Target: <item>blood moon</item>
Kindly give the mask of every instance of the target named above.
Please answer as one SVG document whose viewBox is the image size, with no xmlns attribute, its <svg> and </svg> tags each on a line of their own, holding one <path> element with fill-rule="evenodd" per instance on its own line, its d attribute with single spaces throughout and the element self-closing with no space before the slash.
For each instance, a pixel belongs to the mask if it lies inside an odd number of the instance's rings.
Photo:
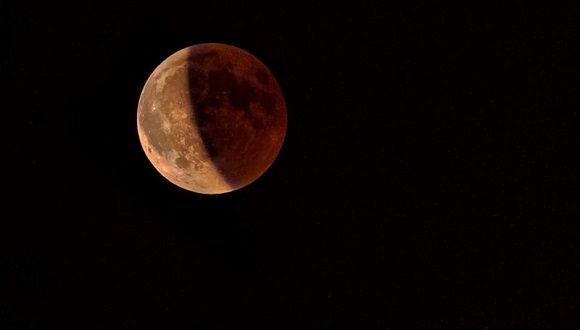
<svg viewBox="0 0 580 330">
<path fill-rule="evenodd" d="M 158 172 L 175 185 L 194 192 L 206 194 L 217 194 L 229 192 L 245 186 L 257 179 L 269 168 L 279 153 L 286 133 L 287 121 L 286 106 L 280 86 L 271 72 L 259 59 L 239 48 L 222 44 L 199 44 L 178 51 L 167 58 L 153 71 L 142 90 L 138 105 L 137 118 L 138 135 L 146 155 Z"/>
</svg>

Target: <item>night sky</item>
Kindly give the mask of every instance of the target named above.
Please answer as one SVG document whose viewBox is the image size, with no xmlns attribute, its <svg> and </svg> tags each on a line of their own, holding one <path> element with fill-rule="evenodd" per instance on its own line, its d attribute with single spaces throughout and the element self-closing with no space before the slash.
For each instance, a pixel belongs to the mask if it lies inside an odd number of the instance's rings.
<svg viewBox="0 0 580 330">
<path fill-rule="evenodd" d="M 2 193 L 0 223 L 0 329 L 457 329 L 577 329 L 580 312 L 580 71 L 579 6 L 576 1 L 555 1 L 542 5 L 517 0 L 505 4 L 422 1 L 281 2 L 273 1 L 166 1 L 146 2 L 0 2 L 0 64 Z M 174 51 L 206 41 L 230 44 L 251 52 L 269 67 L 282 87 L 288 110 L 288 132 L 278 159 L 260 179 L 239 191 L 219 196 L 198 195 L 174 186 L 157 173 L 144 154 L 137 135 L 136 114 L 140 91 L 152 70 Z"/>
</svg>

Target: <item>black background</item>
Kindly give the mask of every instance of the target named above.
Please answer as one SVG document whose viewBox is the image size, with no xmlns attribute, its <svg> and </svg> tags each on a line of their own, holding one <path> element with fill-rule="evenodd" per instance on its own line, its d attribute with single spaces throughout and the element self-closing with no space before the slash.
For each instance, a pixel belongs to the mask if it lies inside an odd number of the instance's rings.
<svg viewBox="0 0 580 330">
<path fill-rule="evenodd" d="M 580 224 L 580 148 L 579 16 L 575 0 L 540 5 L 525 1 L 478 4 L 474 2 L 441 3 L 433 1 L 370 1 L 301 3 L 226 1 L 75 3 L 0 2 L 2 103 L 1 104 L 2 213 L 0 223 L 0 329 L 552 329 L 574 328 L 580 308 Z M 195 195 L 170 184 L 157 173 L 143 154 L 136 132 L 136 108 L 140 91 L 150 73 L 163 59 L 183 47 L 204 42 L 228 43 L 250 51 L 270 67 L 283 89 L 288 107 L 288 132 L 280 156 L 265 175 L 246 188 L 221 196 Z"/>
</svg>

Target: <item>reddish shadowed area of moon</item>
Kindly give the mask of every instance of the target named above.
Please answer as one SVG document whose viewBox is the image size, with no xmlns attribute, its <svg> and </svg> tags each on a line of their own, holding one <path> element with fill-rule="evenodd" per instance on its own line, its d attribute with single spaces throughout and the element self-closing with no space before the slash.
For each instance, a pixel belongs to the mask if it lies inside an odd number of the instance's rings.
<svg viewBox="0 0 580 330">
<path fill-rule="evenodd" d="M 200 44 L 183 49 L 170 56 L 157 67 L 146 82 L 140 97 L 137 114 L 137 124 L 140 141 L 147 157 L 158 171 L 171 182 L 187 190 L 207 194 L 217 194 L 232 191 L 248 185 L 262 175 L 270 166 L 278 155 L 284 139 L 287 123 L 286 107 L 280 87 L 270 70 L 258 59 L 242 49 L 222 44 Z"/>
</svg>

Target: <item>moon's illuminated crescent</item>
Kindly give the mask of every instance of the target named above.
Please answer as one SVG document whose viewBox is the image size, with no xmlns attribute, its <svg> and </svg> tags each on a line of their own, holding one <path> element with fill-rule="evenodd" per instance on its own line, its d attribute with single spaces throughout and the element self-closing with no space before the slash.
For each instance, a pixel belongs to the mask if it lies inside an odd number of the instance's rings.
<svg viewBox="0 0 580 330">
<path fill-rule="evenodd" d="M 153 71 L 142 90 L 137 110 L 137 124 L 140 141 L 146 155 L 158 172 L 175 185 L 194 192 L 206 194 L 216 194 L 229 192 L 245 186 L 257 179 L 268 169 L 278 155 L 285 136 L 287 121 L 286 107 L 280 87 L 270 70 L 258 59 L 242 49 L 222 44 L 200 44 L 183 49 L 168 57 Z"/>
</svg>

